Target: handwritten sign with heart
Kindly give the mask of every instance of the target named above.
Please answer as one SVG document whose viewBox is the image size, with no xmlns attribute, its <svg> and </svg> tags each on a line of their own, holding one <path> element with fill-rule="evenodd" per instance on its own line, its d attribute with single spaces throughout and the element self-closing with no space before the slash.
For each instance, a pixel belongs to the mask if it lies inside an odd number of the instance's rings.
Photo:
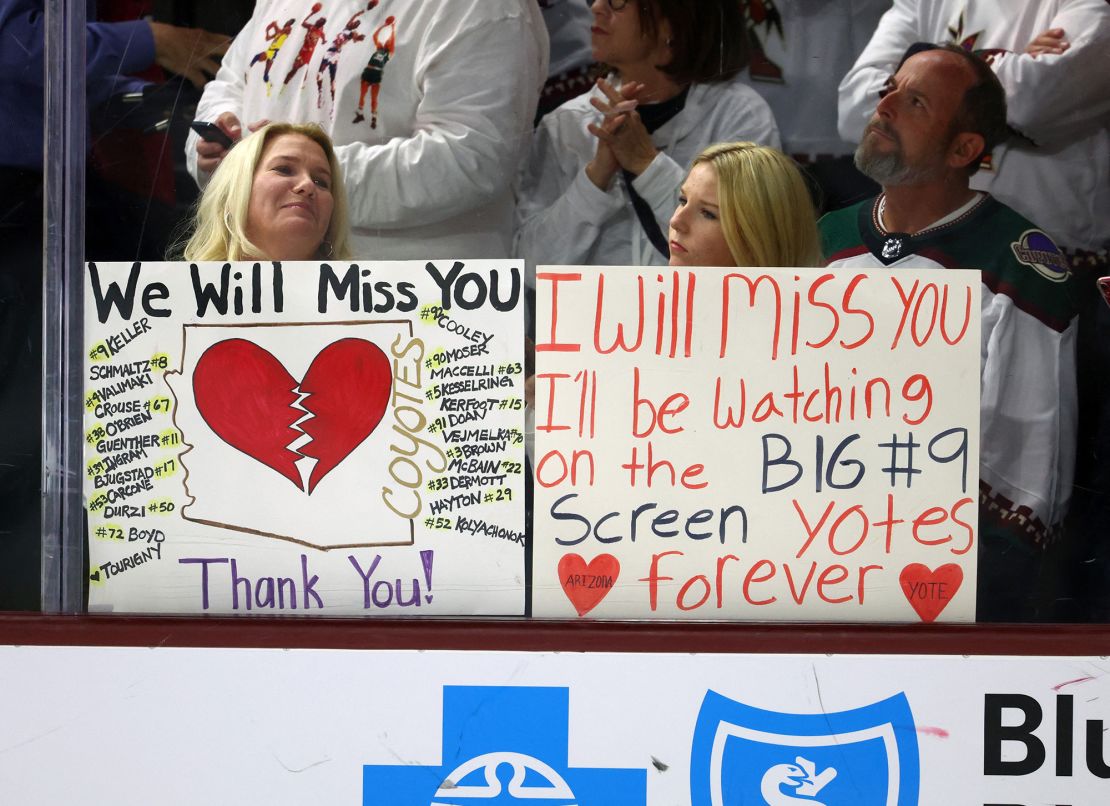
<svg viewBox="0 0 1110 806">
<path fill-rule="evenodd" d="M 349 338 L 332 342 L 314 357 L 300 384 L 269 351 L 245 339 L 227 339 L 210 346 L 199 359 L 192 378 L 196 406 L 203 419 L 223 441 L 284 476 L 302 490 L 302 480 L 295 462 L 305 457 L 317 459 L 307 484 L 308 493 L 376 429 L 386 409 L 392 377 L 389 361 L 379 347 L 365 339 Z M 287 447 L 305 434 L 311 439 L 295 451 Z"/>
<path fill-rule="evenodd" d="M 978 312 L 984 291 L 980 274 L 971 270 L 878 269 L 848 248 L 834 273 L 768 268 L 549 266 L 537 274 L 534 402 L 533 614 L 544 618 L 568 614 L 568 599 L 591 618 L 741 621 L 971 622 L 976 616 L 980 433 L 985 422 L 978 401 L 984 331 Z M 575 550 L 587 559 L 606 551 L 621 562 L 620 591 L 596 604 L 596 590 L 579 590 L 559 561 Z M 1036 492 L 1012 488 L 1001 465 L 983 483 L 1000 507 L 1038 507 Z M 545 584 L 559 567 L 561 585 Z"/>
<path fill-rule="evenodd" d="M 620 572 L 620 563 L 614 555 L 600 554 L 588 563 L 579 554 L 566 554 L 558 562 L 558 571 L 560 582 L 567 597 L 575 608 L 579 616 L 584 616 L 598 605 L 608 594 L 616 582 Z"/>
<path fill-rule="evenodd" d="M 446 254 L 422 260 L 282 260 L 90 263 L 84 275 L 82 490 L 87 512 L 89 607 L 124 612 L 412 617 L 498 617 L 527 615 L 532 577 L 526 513 L 526 440 L 523 267 L 517 259 L 455 259 Z M 552 579 L 554 562 L 543 578 L 562 601 L 563 617 L 575 613 Z M 613 595 L 587 618 L 617 602 Z M 616 547 L 581 552 L 588 557 Z"/>
<path fill-rule="evenodd" d="M 923 622 L 932 624 L 958 592 L 963 581 L 963 570 L 958 564 L 945 564 L 933 570 L 920 563 L 913 563 L 904 567 L 899 576 L 900 585 L 908 601 Z"/>
</svg>

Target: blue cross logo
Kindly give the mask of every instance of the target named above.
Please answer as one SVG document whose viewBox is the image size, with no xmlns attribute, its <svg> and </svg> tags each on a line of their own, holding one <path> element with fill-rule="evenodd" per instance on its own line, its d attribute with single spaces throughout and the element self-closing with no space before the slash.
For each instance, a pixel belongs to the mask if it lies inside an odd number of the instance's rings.
<svg viewBox="0 0 1110 806">
<path fill-rule="evenodd" d="M 495 806 L 527 803 L 531 806 L 643 806 L 646 802 L 646 770 L 568 767 L 569 693 L 568 688 L 444 686 L 442 761 L 441 766 L 409 766 L 365 765 L 363 775 L 363 806 Z"/>
</svg>

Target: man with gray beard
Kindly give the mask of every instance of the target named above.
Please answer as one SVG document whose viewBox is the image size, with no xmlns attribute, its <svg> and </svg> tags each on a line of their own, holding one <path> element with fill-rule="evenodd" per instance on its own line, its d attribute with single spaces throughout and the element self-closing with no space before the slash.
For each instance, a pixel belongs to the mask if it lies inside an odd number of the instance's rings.
<svg viewBox="0 0 1110 806">
<path fill-rule="evenodd" d="M 1025 620 L 1037 617 L 1045 550 L 1058 540 L 1071 491 L 1076 432 L 1075 323 L 1067 261 L 1050 238 L 1022 216 L 969 184 L 981 160 L 1006 132 L 1006 98 L 997 78 L 983 60 L 955 46 L 912 45 L 885 87 L 855 155 L 856 167 L 883 186 L 879 197 L 827 215 L 819 222 L 828 267 L 978 269 L 982 274 L 980 478 L 978 620 Z"/>
</svg>

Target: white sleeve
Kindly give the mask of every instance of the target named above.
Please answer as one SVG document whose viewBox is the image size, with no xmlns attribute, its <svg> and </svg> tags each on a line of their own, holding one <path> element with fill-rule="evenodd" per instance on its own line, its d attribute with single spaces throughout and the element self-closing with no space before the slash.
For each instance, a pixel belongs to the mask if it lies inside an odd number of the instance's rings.
<svg viewBox="0 0 1110 806">
<path fill-rule="evenodd" d="M 1049 528 L 1062 522 L 1070 499 L 1076 443 L 1077 412 L 1075 345 L 1075 320 L 1061 333 L 1016 307 L 1005 294 L 992 294 L 984 288 L 983 320 L 981 421 L 982 425 L 980 462 L 983 480 L 1017 507 L 1028 506 Z"/>
<path fill-rule="evenodd" d="M 1072 141 L 1088 135 L 1105 125 L 1110 109 L 1110 7 L 1105 0 L 1074 0 L 1065 3 L 1049 27 L 1063 29 L 1071 47 L 1063 54 L 1041 55 L 1035 58 L 1025 53 L 1004 53 L 992 58 L 992 67 L 1006 91 L 1009 123 L 1018 132 L 1040 145 Z"/>
<path fill-rule="evenodd" d="M 253 16 L 235 38 L 222 58 L 220 67 L 215 77 L 206 84 L 196 110 L 195 120 L 212 122 L 222 113 L 231 112 L 238 117 L 242 115 L 246 70 L 249 63 L 252 34 L 256 22 Z M 202 189 L 207 185 L 210 174 L 201 172 L 198 167 L 196 145 L 200 137 L 190 129 L 185 145 L 187 171 Z M 240 121 L 246 135 L 248 121 Z"/>
<path fill-rule="evenodd" d="M 843 78 L 838 88 L 838 128 L 841 138 L 850 143 L 859 142 L 879 100 L 878 93 L 888 78 L 894 71 L 908 47 L 924 38 L 919 29 L 919 0 L 895 0 L 893 7 L 884 14 L 869 42 L 851 69 Z"/>
<path fill-rule="evenodd" d="M 557 110 L 543 119 L 534 136 L 528 160 L 517 184 L 517 204 L 513 254 L 521 255 L 534 265 L 551 264 L 575 265 L 584 263 L 609 219 L 625 207 L 625 198 L 615 190 L 617 177 L 608 193 L 597 188 L 586 174 L 582 155 L 574 153 L 559 135 L 560 114 Z"/>
<path fill-rule="evenodd" d="M 377 145 L 354 143 L 335 148 L 348 190 L 352 226 L 362 228 L 402 228 L 437 223 L 489 202 L 510 187 L 529 134 L 543 76 L 538 75 L 539 61 L 531 50 L 535 38 L 523 13 L 494 22 L 486 21 L 447 39 L 441 46 L 426 54 L 419 83 L 422 93 L 415 114 L 412 134 Z"/>
</svg>

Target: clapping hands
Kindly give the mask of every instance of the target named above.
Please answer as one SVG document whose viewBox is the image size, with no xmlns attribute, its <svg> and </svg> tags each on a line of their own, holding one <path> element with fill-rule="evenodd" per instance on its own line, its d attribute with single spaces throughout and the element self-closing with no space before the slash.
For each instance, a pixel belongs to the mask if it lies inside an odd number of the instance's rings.
<svg viewBox="0 0 1110 806">
<path fill-rule="evenodd" d="M 586 129 L 598 139 L 595 157 L 586 167 L 587 176 L 599 189 L 606 190 L 618 170 L 623 169 L 638 176 L 649 166 L 658 152 L 648 132 L 636 111 L 644 88 L 643 84 L 635 82 L 626 82 L 618 89 L 603 78 L 596 83 L 606 98 L 591 98 L 590 102 L 603 116 L 601 124 L 589 123 Z"/>
</svg>

